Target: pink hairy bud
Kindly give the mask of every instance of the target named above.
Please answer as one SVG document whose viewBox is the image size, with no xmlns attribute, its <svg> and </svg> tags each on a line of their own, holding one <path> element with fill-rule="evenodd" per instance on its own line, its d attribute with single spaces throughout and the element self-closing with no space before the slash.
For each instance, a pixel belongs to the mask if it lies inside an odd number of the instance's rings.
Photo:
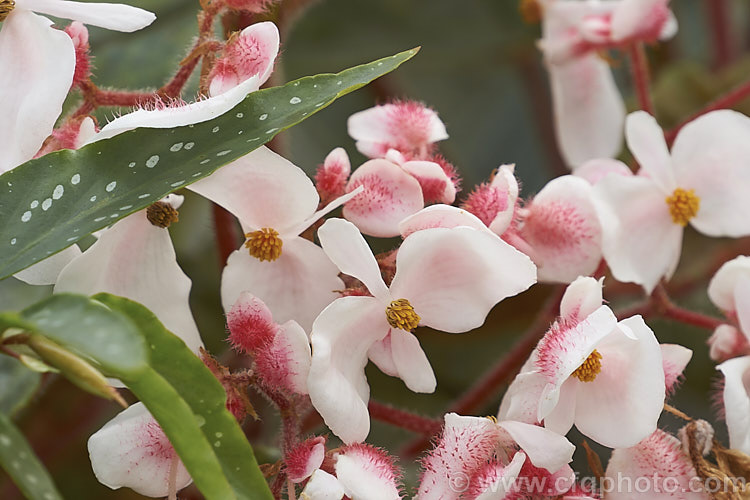
<svg viewBox="0 0 750 500">
<path fill-rule="evenodd" d="M 317 436 L 306 440 L 287 453 L 285 459 L 287 475 L 292 482 L 298 483 L 309 477 L 315 469 L 320 468 L 325 457 L 325 445 L 326 441 L 325 437 Z"/>
<path fill-rule="evenodd" d="M 235 350 L 243 353 L 256 354 L 261 350 L 267 348 L 273 341 L 279 326 L 274 322 L 270 311 L 261 300 L 247 293 L 243 293 L 227 314 L 227 321 L 230 333 L 229 340 Z"/>
<path fill-rule="evenodd" d="M 66 27 L 64 31 L 69 35 L 73 42 L 75 50 L 75 57 L 76 61 L 72 86 L 75 87 L 88 80 L 91 75 L 91 65 L 89 49 L 89 37 L 87 29 L 83 23 L 76 21 Z"/>
</svg>

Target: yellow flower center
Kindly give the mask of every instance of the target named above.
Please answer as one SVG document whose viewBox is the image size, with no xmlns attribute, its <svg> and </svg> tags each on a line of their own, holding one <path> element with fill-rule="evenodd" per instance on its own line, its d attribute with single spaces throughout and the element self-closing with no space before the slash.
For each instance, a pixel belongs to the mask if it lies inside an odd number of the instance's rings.
<svg viewBox="0 0 750 500">
<path fill-rule="evenodd" d="M 160 228 L 168 228 L 173 223 L 179 221 L 179 213 L 171 204 L 164 202 L 156 202 L 148 207 L 146 211 L 146 215 L 149 222 L 153 225 Z"/>
<path fill-rule="evenodd" d="M 602 355 L 597 350 L 593 350 L 591 354 L 586 359 L 571 375 L 583 382 L 592 382 L 601 371 L 601 363 Z"/>
<path fill-rule="evenodd" d="M 245 242 L 245 247 L 248 248 L 250 255 L 262 261 L 274 261 L 280 257 L 282 250 L 283 241 L 279 237 L 279 233 L 271 228 L 262 228 L 262 229 L 248 233 L 244 236 L 249 239 Z"/>
<path fill-rule="evenodd" d="M 420 317 L 415 311 L 413 307 L 407 299 L 399 299 L 391 302 L 389 306 L 386 309 L 386 317 L 388 322 L 391 327 L 411 332 L 419 325 Z"/>
<path fill-rule="evenodd" d="M 13 10 L 15 7 L 15 0 L 0 0 L 0 22 L 4 21 Z"/>
<path fill-rule="evenodd" d="M 700 198 L 695 194 L 693 189 L 687 190 L 680 188 L 676 188 L 672 194 L 666 198 L 666 202 L 669 208 L 670 214 L 674 223 L 684 227 L 698 212 L 700 205 Z"/>
</svg>

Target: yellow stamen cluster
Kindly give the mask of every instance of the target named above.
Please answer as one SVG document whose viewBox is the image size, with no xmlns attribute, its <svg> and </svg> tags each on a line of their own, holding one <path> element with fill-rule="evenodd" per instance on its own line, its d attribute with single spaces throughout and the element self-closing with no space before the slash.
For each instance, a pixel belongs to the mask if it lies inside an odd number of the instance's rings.
<svg viewBox="0 0 750 500">
<path fill-rule="evenodd" d="M 4 21 L 13 10 L 15 7 L 15 0 L 0 0 L 0 22 Z"/>
<path fill-rule="evenodd" d="M 596 350 L 594 350 L 581 365 L 571 375 L 583 382 L 592 382 L 601 371 L 602 364 L 601 363 L 602 355 Z"/>
<path fill-rule="evenodd" d="M 700 206 L 700 198 L 695 194 L 693 189 L 687 190 L 680 188 L 676 188 L 672 194 L 666 198 L 666 202 L 669 208 L 670 214 L 674 223 L 685 227 L 691 219 L 698 213 Z"/>
<path fill-rule="evenodd" d="M 149 222 L 153 225 L 160 228 L 168 228 L 173 223 L 179 221 L 179 213 L 171 204 L 164 202 L 156 202 L 148 207 L 146 211 L 146 215 Z"/>
<path fill-rule="evenodd" d="M 389 306 L 386 309 L 386 317 L 388 322 L 391 327 L 411 332 L 419 325 L 420 317 L 415 311 L 413 307 L 407 299 L 399 299 L 391 302 Z"/>
<path fill-rule="evenodd" d="M 262 229 L 248 233 L 244 236 L 249 239 L 245 242 L 245 246 L 249 251 L 250 255 L 262 261 L 274 261 L 279 258 L 282 252 L 283 241 L 279 237 L 279 233 L 271 228 L 262 228 Z"/>
</svg>

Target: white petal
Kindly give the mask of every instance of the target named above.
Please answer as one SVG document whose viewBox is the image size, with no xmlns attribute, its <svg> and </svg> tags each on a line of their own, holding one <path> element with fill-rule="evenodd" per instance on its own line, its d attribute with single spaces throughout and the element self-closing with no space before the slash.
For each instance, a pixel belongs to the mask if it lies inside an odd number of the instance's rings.
<svg viewBox="0 0 750 500">
<path fill-rule="evenodd" d="M 98 241 L 66 266 L 60 273 L 54 292 L 59 293 L 68 292 L 89 295 L 104 292 L 125 297 L 140 303 L 152 311 L 167 329 L 182 339 L 193 352 L 197 353 L 199 348 L 203 345 L 189 306 L 189 297 L 191 282 L 179 266 L 168 230 L 154 226 L 148 221 L 144 210 L 124 218 L 102 233 Z"/>
<path fill-rule="evenodd" d="M 274 344 L 284 350 L 288 355 L 286 362 L 291 374 L 290 383 L 296 393 L 303 394 L 307 394 L 307 381 L 309 374 L 311 359 L 311 351 L 309 339 L 305 331 L 297 322 L 290 320 L 280 326 L 274 339 Z"/>
<path fill-rule="evenodd" d="M 336 477 L 318 468 L 312 475 L 300 496 L 300 500 L 341 500 L 345 493 L 343 487 Z"/>
<path fill-rule="evenodd" d="M 538 407 L 542 392 L 547 383 L 546 379 L 539 372 L 525 372 L 522 370 L 511 383 L 503 397 L 497 416 L 498 420 L 511 420 L 534 424 L 539 423 L 538 416 Z"/>
<path fill-rule="evenodd" d="M 364 371 L 367 360 L 367 351 L 373 343 L 385 337 L 389 330 L 382 304 L 374 297 L 357 297 L 353 296 L 337 299 L 320 314 L 313 325 L 311 339 L 313 356 L 307 385 L 312 404 L 324 419 L 329 428 L 346 443 L 362 442 L 369 432 L 369 416 L 367 405 L 369 390 Z"/>
<path fill-rule="evenodd" d="M 544 426 L 552 431 L 561 435 L 567 434 L 573 426 L 575 420 L 576 404 L 577 397 L 580 387 L 577 379 L 570 378 L 561 385 L 559 392 L 559 397 L 557 403 L 549 414 L 544 417 Z M 540 409 L 545 411 L 541 404 L 539 406 Z M 544 413 L 540 412 L 540 416 Z"/>
<path fill-rule="evenodd" d="M 603 279 L 597 280 L 591 277 L 579 277 L 567 287 L 560 303 L 560 317 L 578 322 L 584 319 L 601 306 L 603 301 L 602 291 L 603 283 Z"/>
<path fill-rule="evenodd" d="M 573 171 L 573 175 L 583 178 L 591 184 L 595 185 L 602 179 L 611 173 L 617 175 L 628 176 L 632 176 L 633 174 L 629 167 L 621 161 L 607 158 L 602 158 L 588 161 Z"/>
<path fill-rule="evenodd" d="M 738 237 L 750 234 L 750 219 L 747 215 L 750 195 L 750 170 L 747 166 L 750 162 L 750 118 L 740 113 L 728 109 L 709 113 L 694 120 L 681 129 L 673 145 L 672 154 L 677 182 L 683 189 L 693 189 L 700 200 L 699 212 L 690 222 L 698 230 L 708 235 Z"/>
<path fill-rule="evenodd" d="M 505 429 L 528 457 L 535 467 L 543 468 L 553 473 L 557 471 L 572 460 L 575 446 L 562 436 L 545 428 L 520 422 L 510 421 L 502 421 L 497 424 Z"/>
<path fill-rule="evenodd" d="M 637 340 L 630 339 L 623 333 L 617 331 L 603 340 L 597 347 L 601 355 L 601 371 L 593 382 L 579 382 L 577 397 L 575 423 L 580 432 L 602 445 L 614 448 L 633 446 L 656 430 L 658 420 L 663 408 L 665 397 L 664 370 L 660 347 L 653 333 L 639 315 L 622 321 L 636 336 Z"/>
<path fill-rule="evenodd" d="M 382 450 L 365 445 L 355 445 L 346 448 L 344 452 L 337 455 L 335 466 L 336 476 L 344 487 L 345 493 L 349 498 L 360 500 L 396 500 L 401 498 L 396 480 L 396 475 L 391 458 Z"/>
<path fill-rule="evenodd" d="M 436 386 L 435 376 L 430 364 L 415 335 L 399 329 L 391 329 L 391 344 L 393 361 L 399 376 L 405 383 L 410 390 L 420 393 L 433 393 Z"/>
<path fill-rule="evenodd" d="M 594 187 L 598 212 L 603 233 L 603 254 L 614 276 L 618 281 L 639 283 L 650 293 L 662 277 L 667 278 L 671 277 L 678 263 L 681 251 L 683 228 L 672 221 L 662 190 L 650 179 L 638 176 L 629 177 L 613 176 L 609 175 Z"/>
<path fill-rule="evenodd" d="M 514 485 L 517 478 L 526 459 L 526 455 L 522 452 L 517 452 L 511 461 L 502 471 L 502 476 L 495 482 L 487 487 L 480 495 L 476 497 L 476 500 L 502 500 L 507 498 L 509 491 Z"/>
<path fill-rule="evenodd" d="M 662 354 L 663 366 L 665 377 L 665 384 L 667 393 L 671 392 L 676 384 L 679 380 L 692 357 L 693 351 L 683 346 L 675 344 L 660 344 Z"/>
<path fill-rule="evenodd" d="M 264 146 L 254 151 L 221 168 L 208 177 L 188 186 L 189 189 L 219 204 L 237 217 L 246 232 L 271 227 L 283 236 L 297 236 L 296 227 L 313 214 L 318 206 L 319 198 L 314 185 L 304 172 L 289 161 Z"/>
<path fill-rule="evenodd" d="M 724 376 L 723 401 L 731 449 L 736 449 L 746 454 L 750 453 L 750 355 L 729 360 L 717 366 Z"/>
<path fill-rule="evenodd" d="M 243 291 L 248 291 L 262 300 L 272 312 L 275 321 L 283 323 L 289 320 L 296 320 L 307 332 L 319 313 L 340 295 L 335 291 L 344 289 L 344 284 L 338 277 L 338 269 L 326 256 L 321 248 L 307 240 L 296 236 L 283 240 L 281 257 L 274 261 L 263 261 L 251 256 L 244 247 L 231 254 L 223 271 L 221 291 L 224 310 L 228 311 Z"/>
<path fill-rule="evenodd" d="M 452 333 L 464 332 L 482 325 L 492 307 L 504 298 L 521 293 L 535 282 L 535 268 L 529 258 L 492 234 L 465 227 L 450 229 L 436 228 L 416 232 L 406 238 L 397 255 L 397 271 L 391 285 L 391 293 L 394 298 L 407 298 L 421 319 L 421 324 Z"/>
<path fill-rule="evenodd" d="M 555 120 L 555 129 L 562 155 L 570 167 L 578 166 L 591 159 L 616 156 L 621 149 L 625 110 L 622 98 L 615 84 L 609 65 L 593 52 L 574 59 L 564 64 L 548 64 L 552 90 Z"/>
<path fill-rule="evenodd" d="M 0 88 L 4 89 L 0 103 L 0 174 L 9 170 L 33 158 L 52 131 L 72 82 L 75 65 L 74 45 L 66 33 L 52 28 L 50 20 L 17 7 L 0 26 Z"/>
<path fill-rule="evenodd" d="M 673 17 L 667 6 L 669 0 L 626 0 L 619 3 L 612 16 L 611 36 L 614 43 L 621 43 L 627 40 L 638 39 L 650 41 L 654 41 L 658 38 L 665 39 L 676 30 L 676 26 L 671 26 Z"/>
<path fill-rule="evenodd" d="M 670 194 L 677 187 L 671 159 L 662 129 L 653 117 L 644 111 L 637 111 L 628 115 L 626 122 L 626 136 L 628 147 L 639 163 L 641 167 L 656 184 L 662 189 L 665 194 Z"/>
<path fill-rule="evenodd" d="M 735 312 L 737 309 L 735 295 L 737 284 L 740 280 L 750 280 L 750 256 L 739 256 L 734 259 L 725 262 L 712 278 L 709 284 L 708 293 L 710 300 L 720 309 L 727 312 Z"/>
<path fill-rule="evenodd" d="M 499 167 L 490 185 L 497 190 L 498 194 L 506 196 L 506 209 L 499 211 L 489 225 L 490 229 L 498 235 L 502 235 L 512 222 L 519 193 L 519 185 L 514 173 L 515 164 L 506 164 Z"/>
<path fill-rule="evenodd" d="M 88 449 L 94 472 L 99 482 L 113 489 L 128 487 L 143 495 L 151 497 L 165 497 L 168 493 L 170 468 L 176 453 L 162 430 L 143 404 L 139 402 L 132 405 L 120 413 L 89 438 Z M 174 462 L 177 467 L 176 474 L 176 484 L 178 491 L 193 482 L 182 462 L 178 459 Z"/>
<path fill-rule="evenodd" d="M 143 28 L 151 24 L 157 18 L 154 14 L 145 10 L 127 5 L 110 3 L 90 3 L 56 0 L 16 0 L 17 7 L 27 9 L 57 17 L 68 19 L 103 28 L 125 32 L 132 32 Z"/>
<path fill-rule="evenodd" d="M 391 333 L 394 329 L 391 329 L 388 335 L 381 340 L 374 343 L 368 351 L 368 358 L 384 373 L 390 376 L 398 377 L 398 370 L 393 359 L 393 354 L 391 344 Z"/>
<path fill-rule="evenodd" d="M 399 229 L 402 237 L 405 238 L 417 231 L 433 228 L 452 228 L 462 226 L 471 227 L 475 229 L 487 231 L 488 229 L 480 219 L 467 211 L 454 206 L 441 204 L 437 204 L 424 208 L 415 214 L 404 219 L 399 225 Z"/>
<path fill-rule="evenodd" d="M 391 237 L 399 234 L 398 225 L 403 219 L 415 213 L 424 207 L 424 200 L 419 182 L 397 165 L 386 160 L 379 159 L 367 162 L 354 171 L 347 186 L 347 192 L 363 185 L 364 192 L 344 205 L 343 216 L 353 222 L 365 234 L 380 237 Z"/>
<path fill-rule="evenodd" d="M 417 179 L 422 189 L 424 199 L 428 202 L 435 202 L 449 204 L 455 202 L 456 192 L 456 187 L 452 180 L 438 164 L 430 161 L 409 161 L 404 163 L 401 167 L 407 172 Z"/>
<path fill-rule="evenodd" d="M 35 285 L 51 285 L 55 284 L 62 269 L 75 258 L 82 254 L 79 246 L 75 244 L 58 253 L 47 258 L 15 274 L 14 277 L 28 284 Z"/>
<path fill-rule="evenodd" d="M 324 251 L 341 272 L 359 279 L 367 288 L 371 294 L 386 303 L 390 302 L 390 295 L 381 275 L 380 269 L 367 243 L 355 225 L 345 220 L 333 218 L 325 222 L 318 230 L 318 236 Z"/>
</svg>

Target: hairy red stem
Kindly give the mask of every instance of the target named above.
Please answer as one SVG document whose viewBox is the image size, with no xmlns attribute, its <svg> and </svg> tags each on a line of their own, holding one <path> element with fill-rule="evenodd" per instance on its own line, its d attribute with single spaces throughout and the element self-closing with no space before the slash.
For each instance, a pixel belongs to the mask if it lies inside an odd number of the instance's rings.
<svg viewBox="0 0 750 500">
<path fill-rule="evenodd" d="M 630 60 L 631 72 L 636 94 L 640 109 L 645 111 L 654 116 L 654 111 L 649 89 L 650 81 L 648 61 L 643 43 L 633 43 L 628 50 L 628 55 Z"/>
<path fill-rule="evenodd" d="M 663 285 L 659 285 L 654 291 L 651 298 L 652 303 L 657 314 L 663 317 L 684 323 L 713 331 L 718 326 L 727 322 L 724 320 L 685 309 L 673 303 L 671 299 L 668 295 Z"/>
<path fill-rule="evenodd" d="M 442 423 L 438 420 L 418 415 L 405 410 L 399 409 L 386 404 L 371 400 L 368 404 L 368 407 L 371 418 L 426 436 L 431 436 L 436 433 L 441 429 Z"/>
<path fill-rule="evenodd" d="M 714 68 L 721 68 L 727 65 L 731 61 L 732 55 L 731 32 L 729 22 L 729 6 L 727 0 L 704 0 L 713 39 L 713 54 Z"/>
</svg>

